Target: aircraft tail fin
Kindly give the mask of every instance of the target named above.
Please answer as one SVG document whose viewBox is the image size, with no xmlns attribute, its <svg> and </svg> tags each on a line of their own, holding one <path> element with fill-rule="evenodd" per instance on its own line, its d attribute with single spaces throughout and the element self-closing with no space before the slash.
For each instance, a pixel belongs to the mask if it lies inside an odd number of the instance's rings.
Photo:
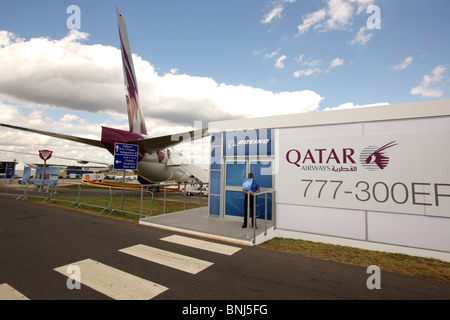
<svg viewBox="0 0 450 320">
<path fill-rule="evenodd" d="M 126 92 L 126 98 L 130 132 L 132 132 L 147 135 L 147 131 L 139 97 L 137 81 L 130 47 L 125 22 L 122 16 L 117 9 L 118 22 L 122 56 L 123 69 Z"/>
</svg>

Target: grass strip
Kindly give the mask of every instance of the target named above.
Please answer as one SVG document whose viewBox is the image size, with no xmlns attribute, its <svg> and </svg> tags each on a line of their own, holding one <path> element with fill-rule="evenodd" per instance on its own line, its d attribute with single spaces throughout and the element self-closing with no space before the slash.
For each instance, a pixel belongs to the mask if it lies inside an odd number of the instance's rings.
<svg viewBox="0 0 450 320">
<path fill-rule="evenodd" d="M 367 250 L 344 246 L 320 243 L 302 240 L 278 238 L 275 238 L 259 245 L 259 247 L 280 251 L 292 254 L 298 254 L 310 257 L 364 267 L 366 268 L 371 265 L 375 265 L 379 266 L 381 270 L 410 276 L 423 278 L 446 283 L 450 283 L 450 263 L 435 259 L 398 254 Z"/>
</svg>

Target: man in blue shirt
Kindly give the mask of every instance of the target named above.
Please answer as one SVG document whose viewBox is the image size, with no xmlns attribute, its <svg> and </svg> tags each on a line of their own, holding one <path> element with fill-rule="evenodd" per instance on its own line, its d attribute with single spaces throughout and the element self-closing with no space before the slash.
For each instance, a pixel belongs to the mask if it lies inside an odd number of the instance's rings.
<svg viewBox="0 0 450 320">
<path fill-rule="evenodd" d="M 248 179 L 245 180 L 242 188 L 242 192 L 245 194 L 244 203 L 244 222 L 242 226 L 242 228 L 246 228 L 247 226 L 247 218 L 248 214 L 247 210 L 248 202 L 248 196 L 250 193 L 250 216 L 252 219 L 252 226 L 253 224 L 253 210 L 255 199 L 255 198 L 254 194 L 260 192 L 260 186 L 256 180 L 254 178 L 253 172 L 248 174 Z M 256 220 L 255 222 L 255 229 L 256 227 Z"/>
</svg>

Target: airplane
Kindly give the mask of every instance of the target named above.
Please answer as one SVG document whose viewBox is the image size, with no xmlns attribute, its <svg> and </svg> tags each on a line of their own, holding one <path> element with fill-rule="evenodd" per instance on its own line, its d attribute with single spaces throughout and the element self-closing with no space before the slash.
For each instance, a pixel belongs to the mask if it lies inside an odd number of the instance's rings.
<svg viewBox="0 0 450 320">
<path fill-rule="evenodd" d="M 106 148 L 110 153 L 114 155 L 114 151 L 115 143 L 122 143 L 139 145 L 138 164 L 138 179 L 141 184 L 147 184 L 158 183 L 168 181 L 187 182 L 192 180 L 193 175 L 181 166 L 172 164 L 171 157 L 173 152 L 170 148 L 182 142 L 186 142 L 205 137 L 209 135 L 206 128 L 170 135 L 155 137 L 151 138 L 148 135 L 140 102 L 137 83 L 127 31 L 124 19 L 116 8 L 117 13 L 119 32 L 121 47 L 124 81 L 126 92 L 126 100 L 129 124 L 129 131 L 102 126 L 101 141 L 91 139 L 27 128 L 6 124 L 0 123 L 0 126 L 49 136 L 72 141 L 101 148 Z"/>
</svg>

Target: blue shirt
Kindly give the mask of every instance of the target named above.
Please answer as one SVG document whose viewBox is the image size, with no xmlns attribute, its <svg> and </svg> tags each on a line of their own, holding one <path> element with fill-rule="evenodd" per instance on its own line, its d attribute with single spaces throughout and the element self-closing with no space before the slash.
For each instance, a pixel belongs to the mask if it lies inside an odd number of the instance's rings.
<svg viewBox="0 0 450 320">
<path fill-rule="evenodd" d="M 258 182 L 254 179 L 253 182 L 252 186 L 250 191 L 254 193 L 258 191 L 259 189 L 260 191 L 260 186 Z"/>
<path fill-rule="evenodd" d="M 246 179 L 244 182 L 243 187 L 242 189 L 253 193 L 257 192 L 260 188 L 260 186 L 258 182 L 254 179 Z M 248 185 L 251 181 L 251 186 L 249 189 Z"/>
</svg>

